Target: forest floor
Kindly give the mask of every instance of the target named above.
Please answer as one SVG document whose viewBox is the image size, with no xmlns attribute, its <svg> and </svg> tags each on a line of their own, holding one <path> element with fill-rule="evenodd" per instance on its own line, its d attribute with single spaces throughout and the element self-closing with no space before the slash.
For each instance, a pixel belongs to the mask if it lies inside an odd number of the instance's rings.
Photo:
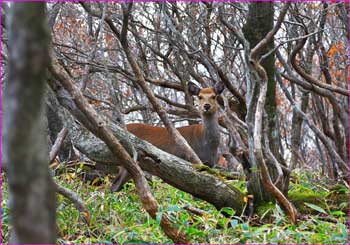
<svg viewBox="0 0 350 245">
<path fill-rule="evenodd" d="M 330 185 L 318 175 L 303 170 L 302 174 L 294 174 L 290 186 L 289 197 L 295 204 L 302 215 L 296 225 L 291 224 L 279 205 L 270 203 L 257 209 L 257 215 L 249 220 L 229 208 L 222 210 L 231 217 L 225 216 L 212 205 L 174 188 L 154 177 L 149 182 L 156 198 L 161 206 L 160 214 L 166 212 L 176 224 L 189 236 L 191 243 L 285 243 L 313 244 L 318 243 L 347 243 L 349 236 L 347 227 L 349 188 L 342 184 Z M 142 207 L 133 182 L 128 182 L 120 193 L 109 193 L 110 178 L 95 180 L 90 183 L 83 182 L 79 177 L 81 169 L 77 168 L 73 171 L 68 171 L 55 178 L 58 183 L 77 192 L 84 201 L 90 212 L 90 225 L 86 224 L 79 213 L 68 199 L 57 194 L 57 222 L 59 229 L 58 243 L 134 243 L 172 243 L 162 231 L 159 225 L 159 219 L 153 220 Z M 3 175 L 2 198 L 2 243 L 8 243 L 9 226 L 8 187 L 6 181 L 6 176 Z M 242 180 L 233 180 L 235 185 L 244 191 L 246 183 Z"/>
</svg>

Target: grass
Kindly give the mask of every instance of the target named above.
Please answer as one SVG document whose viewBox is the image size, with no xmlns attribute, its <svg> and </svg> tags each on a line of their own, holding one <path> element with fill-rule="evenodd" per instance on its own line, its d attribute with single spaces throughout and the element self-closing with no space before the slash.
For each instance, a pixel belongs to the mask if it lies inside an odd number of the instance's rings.
<svg viewBox="0 0 350 245">
<path fill-rule="evenodd" d="M 176 189 L 155 178 L 150 184 L 154 194 L 161 206 L 160 212 L 166 212 L 177 226 L 188 234 L 192 243 L 326 243 L 348 243 L 348 231 L 345 224 L 346 218 L 347 200 L 336 204 L 333 199 L 327 200 L 327 196 L 335 193 L 331 190 L 327 189 L 323 183 L 316 186 L 310 183 L 311 179 L 306 176 L 299 176 L 298 180 L 291 184 L 290 197 L 296 198 L 300 205 L 305 207 L 306 212 L 300 221 L 295 225 L 290 224 L 288 219 L 278 205 L 269 203 L 259 212 L 259 216 L 249 222 L 245 221 L 231 209 L 225 208 L 225 213 L 229 213 L 232 217 L 225 217 L 211 205 L 186 193 Z M 59 229 L 58 243 L 155 243 L 173 243 L 164 234 L 159 226 L 159 220 L 153 220 L 142 207 L 133 182 L 127 183 L 121 193 L 109 193 L 109 179 L 105 178 L 100 186 L 94 186 L 86 184 L 73 174 L 66 174 L 55 178 L 58 183 L 75 191 L 81 196 L 91 213 L 91 220 L 89 226 L 85 224 L 79 213 L 69 201 L 57 194 L 57 222 Z M 8 194 L 6 181 L 3 185 L 2 216 L 2 233 L 3 242 L 7 244 L 10 230 L 9 223 Z M 198 216 L 184 209 L 187 205 L 204 211 L 206 215 Z M 310 196 L 316 195 L 321 201 L 316 204 L 310 201 Z M 236 185 L 242 187 L 242 181 L 237 181 Z"/>
</svg>

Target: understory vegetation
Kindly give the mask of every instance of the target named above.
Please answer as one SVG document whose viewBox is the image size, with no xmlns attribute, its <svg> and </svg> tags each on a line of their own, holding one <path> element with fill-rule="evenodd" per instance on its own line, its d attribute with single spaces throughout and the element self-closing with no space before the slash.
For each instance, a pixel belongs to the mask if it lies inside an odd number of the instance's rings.
<svg viewBox="0 0 350 245">
<path fill-rule="evenodd" d="M 289 193 L 289 198 L 296 206 L 302 216 L 295 226 L 290 223 L 279 205 L 271 203 L 259 207 L 255 216 L 249 220 L 228 207 L 218 211 L 211 205 L 184 192 L 170 186 L 154 176 L 149 182 L 155 196 L 162 206 L 157 219 L 153 220 L 142 207 L 133 182 L 131 181 L 125 185 L 123 191 L 116 193 L 109 193 L 110 180 L 108 176 L 103 179 L 96 179 L 88 184 L 80 178 L 81 168 L 71 169 L 55 178 L 59 184 L 76 191 L 84 201 L 90 212 L 90 225 L 86 224 L 72 202 L 57 194 L 57 222 L 59 233 L 58 243 L 134 243 L 173 243 L 170 239 L 165 236 L 159 225 L 161 215 L 165 211 L 176 224 L 181 224 L 180 228 L 188 234 L 192 243 L 307 243 L 311 244 L 318 243 L 330 244 L 339 243 L 347 243 L 348 239 L 347 216 L 349 191 L 348 187 L 340 184 L 333 185 L 319 175 L 304 171 L 296 172 L 292 178 Z M 5 176 L 3 176 L 2 205 L 2 238 L 4 243 L 8 242 L 10 228 L 9 225 L 9 209 L 7 185 Z M 234 185 L 244 191 L 245 185 L 244 180 L 231 180 Z"/>
</svg>

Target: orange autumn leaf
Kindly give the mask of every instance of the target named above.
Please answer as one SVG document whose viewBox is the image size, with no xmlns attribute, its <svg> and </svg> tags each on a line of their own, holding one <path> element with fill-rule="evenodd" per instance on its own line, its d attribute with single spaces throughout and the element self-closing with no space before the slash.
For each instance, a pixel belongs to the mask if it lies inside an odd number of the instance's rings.
<svg viewBox="0 0 350 245">
<path fill-rule="evenodd" d="M 341 41 L 340 41 L 335 44 L 331 45 L 331 46 L 328 51 L 327 54 L 330 57 L 332 57 L 336 55 L 337 54 L 346 52 L 345 51 L 345 47 L 343 42 Z"/>
<path fill-rule="evenodd" d="M 228 168 L 228 163 L 225 157 L 221 156 L 218 161 L 218 165 L 224 168 Z"/>
<path fill-rule="evenodd" d="M 334 45 L 332 45 L 329 49 L 327 53 L 328 56 L 331 57 L 335 56 L 338 52 L 338 50 L 336 46 Z"/>
<path fill-rule="evenodd" d="M 340 77 L 338 76 L 342 76 L 342 71 L 341 70 L 337 70 L 337 72 L 336 70 L 334 75 Z"/>
</svg>

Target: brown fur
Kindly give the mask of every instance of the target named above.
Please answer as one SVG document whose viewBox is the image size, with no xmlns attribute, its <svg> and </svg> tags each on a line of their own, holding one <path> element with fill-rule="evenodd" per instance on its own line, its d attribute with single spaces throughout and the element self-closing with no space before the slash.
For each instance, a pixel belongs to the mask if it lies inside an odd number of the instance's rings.
<svg viewBox="0 0 350 245">
<path fill-rule="evenodd" d="M 147 141 L 157 147 L 169 153 L 177 156 L 181 158 L 185 158 L 185 155 L 180 151 L 178 149 L 175 142 L 168 132 L 166 128 L 162 127 L 153 126 L 140 123 L 132 123 L 127 125 L 127 130 L 139 138 Z M 187 126 L 177 128 L 180 133 L 186 140 L 194 151 L 197 152 L 200 150 L 200 144 L 197 140 L 201 140 L 199 136 L 203 134 L 203 125 L 199 124 Z"/>
</svg>

